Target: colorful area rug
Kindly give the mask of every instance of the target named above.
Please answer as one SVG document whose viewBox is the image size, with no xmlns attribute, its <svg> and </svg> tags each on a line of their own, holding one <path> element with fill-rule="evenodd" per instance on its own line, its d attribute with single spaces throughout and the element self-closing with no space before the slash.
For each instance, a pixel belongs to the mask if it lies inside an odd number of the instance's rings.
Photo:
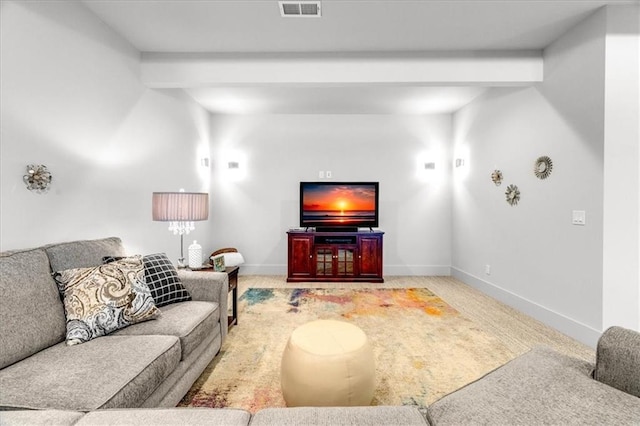
<svg viewBox="0 0 640 426">
<path fill-rule="evenodd" d="M 242 408 L 254 412 L 266 407 L 284 407 L 279 378 L 281 357 L 289 335 L 298 326 L 316 319 L 336 319 L 350 322 L 360 327 L 368 336 L 373 346 L 376 363 L 376 388 L 372 405 L 414 405 L 426 407 L 440 397 L 465 385 L 515 357 L 497 338 L 480 329 L 427 289 L 264 289 L 250 288 L 239 299 L 239 325 L 232 328 L 220 354 L 214 359 L 181 402 L 180 406 Z"/>
</svg>

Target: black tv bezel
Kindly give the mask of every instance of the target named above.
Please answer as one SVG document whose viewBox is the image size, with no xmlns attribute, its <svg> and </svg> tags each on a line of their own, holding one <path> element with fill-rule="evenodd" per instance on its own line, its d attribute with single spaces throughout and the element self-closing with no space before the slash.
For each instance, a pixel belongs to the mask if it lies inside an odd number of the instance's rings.
<svg viewBox="0 0 640 426">
<path fill-rule="evenodd" d="M 301 181 L 299 187 L 299 223 L 301 228 L 331 228 L 333 230 L 339 230 L 342 228 L 349 230 L 355 228 L 373 228 L 379 226 L 379 181 L 305 181 Z M 304 185 L 338 186 L 345 185 L 373 185 L 375 189 L 375 219 L 369 223 L 363 224 L 358 224 L 332 225 L 327 227 L 325 223 L 320 222 L 308 221 L 305 223 L 303 220 L 303 195 Z"/>
</svg>

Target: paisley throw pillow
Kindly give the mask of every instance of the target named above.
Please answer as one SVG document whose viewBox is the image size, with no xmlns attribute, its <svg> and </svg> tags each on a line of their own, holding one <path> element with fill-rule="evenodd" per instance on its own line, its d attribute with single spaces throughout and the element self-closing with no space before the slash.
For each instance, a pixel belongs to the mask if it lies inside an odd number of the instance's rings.
<svg viewBox="0 0 640 426">
<path fill-rule="evenodd" d="M 149 289 L 145 282 L 143 261 L 141 256 L 133 256 L 95 267 L 70 269 L 54 273 L 54 278 L 63 297 L 67 330 L 66 341 L 68 345 L 83 343 L 136 323 L 156 318 L 161 314 L 155 305 Z"/>
</svg>

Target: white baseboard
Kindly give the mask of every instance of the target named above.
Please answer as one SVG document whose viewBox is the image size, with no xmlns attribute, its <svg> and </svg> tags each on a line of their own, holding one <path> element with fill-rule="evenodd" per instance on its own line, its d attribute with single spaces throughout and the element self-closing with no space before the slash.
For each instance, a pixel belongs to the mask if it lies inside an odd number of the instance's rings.
<svg viewBox="0 0 640 426">
<path fill-rule="evenodd" d="M 465 272 L 454 267 L 451 267 L 453 277 L 514 308 L 571 337 L 591 347 L 595 348 L 598 340 L 602 332 L 556 312 L 530 301 L 495 285 Z"/>
<path fill-rule="evenodd" d="M 279 275 L 286 276 L 287 272 L 287 264 L 242 264 L 240 266 L 239 275 Z"/>
<path fill-rule="evenodd" d="M 450 266 L 434 265 L 384 265 L 383 272 L 383 276 L 451 276 L 451 270 Z"/>
</svg>

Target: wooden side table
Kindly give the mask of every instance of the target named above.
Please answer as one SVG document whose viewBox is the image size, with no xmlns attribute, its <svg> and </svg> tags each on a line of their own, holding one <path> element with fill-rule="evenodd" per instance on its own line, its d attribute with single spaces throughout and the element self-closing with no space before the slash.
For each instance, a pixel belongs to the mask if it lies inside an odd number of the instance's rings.
<svg viewBox="0 0 640 426">
<path fill-rule="evenodd" d="M 229 283 L 228 288 L 232 295 L 232 315 L 228 317 L 228 327 L 238 324 L 237 301 L 238 303 L 238 276 L 239 266 L 234 266 L 232 267 L 227 267 L 225 271 L 228 275 L 228 279 Z"/>
<path fill-rule="evenodd" d="M 238 325 L 238 314 L 237 310 L 238 300 L 238 276 L 239 266 L 231 266 L 233 267 L 228 267 L 224 270 L 228 275 L 228 292 L 232 294 L 232 315 L 228 316 L 228 328 L 234 325 Z M 215 270 L 207 264 L 206 266 L 201 269 L 196 269 L 195 271 L 213 272 Z"/>
</svg>

